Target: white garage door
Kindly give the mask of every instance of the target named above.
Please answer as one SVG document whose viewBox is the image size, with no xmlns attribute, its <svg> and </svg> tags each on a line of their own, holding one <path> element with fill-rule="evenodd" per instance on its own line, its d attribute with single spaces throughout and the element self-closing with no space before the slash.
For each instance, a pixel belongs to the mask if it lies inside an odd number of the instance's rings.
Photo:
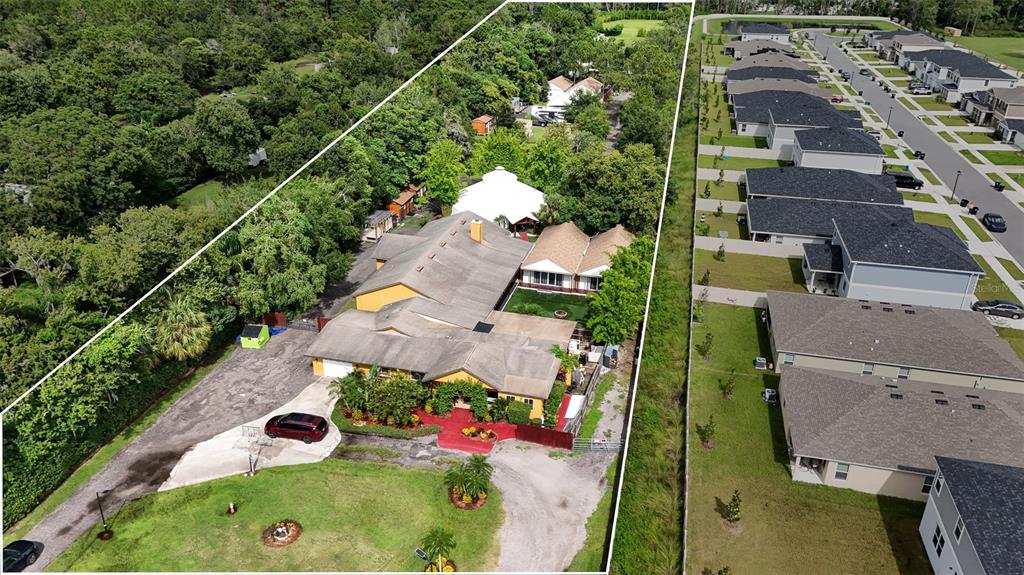
<svg viewBox="0 0 1024 575">
<path fill-rule="evenodd" d="M 343 377 L 349 374 L 353 371 L 352 363 L 323 359 L 323 374 L 327 377 Z"/>
</svg>

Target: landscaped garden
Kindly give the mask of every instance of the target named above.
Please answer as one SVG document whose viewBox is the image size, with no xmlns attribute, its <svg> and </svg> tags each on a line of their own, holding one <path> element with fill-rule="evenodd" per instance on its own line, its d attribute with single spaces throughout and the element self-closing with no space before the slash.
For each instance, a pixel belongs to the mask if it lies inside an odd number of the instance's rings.
<svg viewBox="0 0 1024 575">
<path fill-rule="evenodd" d="M 97 527 L 81 537 L 48 567 L 55 571 L 261 571 L 302 572 L 314 568 L 326 571 L 422 571 L 427 563 L 412 552 L 435 526 L 450 529 L 455 545 L 450 554 L 460 570 L 493 570 L 499 547 L 496 535 L 503 518 L 500 494 L 493 490 L 486 505 L 472 511 L 457 509 L 449 500 L 442 471 L 427 469 L 409 469 L 387 464 L 350 461 L 330 458 L 320 463 L 262 469 L 255 477 L 232 477 L 148 495 L 129 503 L 109 520 L 116 536 L 107 542 L 96 539 Z M 261 543 L 262 530 L 285 518 L 302 524 L 302 535 L 286 547 L 272 548 Z M 238 512 L 229 515 L 225 512 L 229 503 L 234 502 Z"/>
<path fill-rule="evenodd" d="M 541 292 L 529 289 L 517 288 L 509 299 L 504 308 L 505 311 L 550 317 L 555 317 L 555 312 L 562 311 L 567 313 L 564 319 L 580 322 L 585 321 L 590 311 L 589 302 L 586 296 L 551 292 Z"/>
<path fill-rule="evenodd" d="M 702 282 L 705 272 L 709 272 L 708 285 L 712 286 L 762 292 L 770 290 L 791 291 L 801 292 L 806 291 L 801 266 L 801 260 L 797 258 L 787 258 L 734 253 L 726 253 L 720 260 L 718 252 L 708 250 L 694 249 L 694 264 L 695 282 Z"/>
<path fill-rule="evenodd" d="M 768 336 L 758 309 L 708 303 L 704 305 L 703 322 L 693 328 L 693 360 L 689 381 L 690 425 L 703 427 L 714 417 L 713 449 L 703 448 L 697 432 L 692 433 L 689 445 L 688 551 L 687 568 L 691 573 L 728 568 L 734 573 L 822 573 L 835 571 L 837 565 L 857 565 L 857 569 L 869 573 L 930 573 L 917 530 L 924 504 L 791 480 L 788 468 L 788 455 L 780 407 L 767 405 L 761 398 L 763 388 L 776 386 L 779 378 L 773 373 L 753 369 L 754 357 L 770 357 Z M 722 517 L 735 491 L 742 502 L 739 521 L 731 522 Z"/>
</svg>

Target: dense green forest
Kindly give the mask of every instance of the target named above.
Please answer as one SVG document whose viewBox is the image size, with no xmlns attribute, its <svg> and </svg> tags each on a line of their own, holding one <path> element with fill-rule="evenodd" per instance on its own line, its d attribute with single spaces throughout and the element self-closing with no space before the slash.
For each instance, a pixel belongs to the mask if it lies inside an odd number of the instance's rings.
<svg viewBox="0 0 1024 575">
<path fill-rule="evenodd" d="M 455 2 L 277 2 L 270 4 L 210 0 L 197 3 L 25 2 L 5 4 L 0 69 L 0 185 L 0 210 L 7 225 L 0 234 L 0 400 L 6 405 L 384 97 L 496 5 Z M 501 164 L 547 193 L 544 222 L 575 221 L 590 232 L 620 223 L 643 235 L 656 224 L 685 26 L 669 27 L 628 48 L 600 35 L 602 15 L 594 5 L 512 5 L 500 13 L 201 256 L 150 299 L 4 417 L 4 526 L 19 519 L 86 457 L 203 358 L 232 339 L 241 323 L 273 309 L 297 316 L 314 304 L 327 285 L 344 279 L 359 244 L 363 219 L 411 181 L 428 181 L 436 207 L 449 206 L 462 176 L 477 176 Z M 591 73 L 617 90 L 634 93 L 620 111 L 621 130 L 612 148 L 605 140 L 610 128 L 603 101 L 581 97 L 569 107 L 575 125 L 528 136 L 510 112 L 513 99 L 532 104 L 545 99 L 547 79 L 560 74 L 580 78 Z M 174 201 L 181 193 L 204 181 L 217 183 L 213 201 L 185 205 Z M 483 139 L 468 129 L 471 118 L 494 113 L 502 127 Z M 267 150 L 267 166 L 248 167 L 249 154 L 261 146 Z"/>
</svg>

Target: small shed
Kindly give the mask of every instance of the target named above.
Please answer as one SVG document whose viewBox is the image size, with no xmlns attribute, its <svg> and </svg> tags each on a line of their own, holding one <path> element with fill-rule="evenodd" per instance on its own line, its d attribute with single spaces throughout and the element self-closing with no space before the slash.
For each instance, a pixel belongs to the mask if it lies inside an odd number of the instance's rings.
<svg viewBox="0 0 1024 575">
<path fill-rule="evenodd" d="M 473 129 L 477 135 L 484 136 L 488 135 L 493 128 L 495 127 L 496 123 L 494 116 L 485 114 L 472 120 L 471 124 Z"/>
<path fill-rule="evenodd" d="M 270 338 L 270 333 L 267 325 L 259 324 L 248 324 L 243 329 L 240 338 L 240 342 L 243 348 L 261 349 Z"/>
</svg>

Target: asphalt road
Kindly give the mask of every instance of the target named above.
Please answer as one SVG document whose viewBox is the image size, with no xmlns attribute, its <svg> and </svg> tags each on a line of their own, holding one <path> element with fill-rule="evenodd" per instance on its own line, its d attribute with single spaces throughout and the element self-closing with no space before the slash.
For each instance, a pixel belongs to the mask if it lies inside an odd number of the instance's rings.
<svg viewBox="0 0 1024 575">
<path fill-rule="evenodd" d="M 926 154 L 925 162 L 930 170 L 951 190 L 956 182 L 956 198 L 967 198 L 980 207 L 979 215 L 989 212 L 1000 213 L 1006 220 L 1009 228 L 1006 233 L 992 235 L 1017 261 L 1024 262 L 1024 212 L 1009 199 L 992 187 L 992 183 L 984 173 L 978 171 L 973 164 L 948 145 L 945 141 L 889 94 L 885 92 L 880 84 L 870 81 L 871 77 L 859 76 L 856 72 L 858 68 L 846 54 L 834 46 L 828 50 L 827 61 L 834 67 L 852 72 L 854 89 L 862 91 L 865 99 L 883 120 L 889 115 L 889 106 L 893 107 L 889 126 L 895 131 L 904 130 L 903 139 L 910 148 Z M 822 54 L 826 54 L 826 47 L 836 39 L 828 37 L 819 30 L 815 35 L 814 44 Z M 957 171 L 962 172 L 957 182 Z"/>
</svg>

